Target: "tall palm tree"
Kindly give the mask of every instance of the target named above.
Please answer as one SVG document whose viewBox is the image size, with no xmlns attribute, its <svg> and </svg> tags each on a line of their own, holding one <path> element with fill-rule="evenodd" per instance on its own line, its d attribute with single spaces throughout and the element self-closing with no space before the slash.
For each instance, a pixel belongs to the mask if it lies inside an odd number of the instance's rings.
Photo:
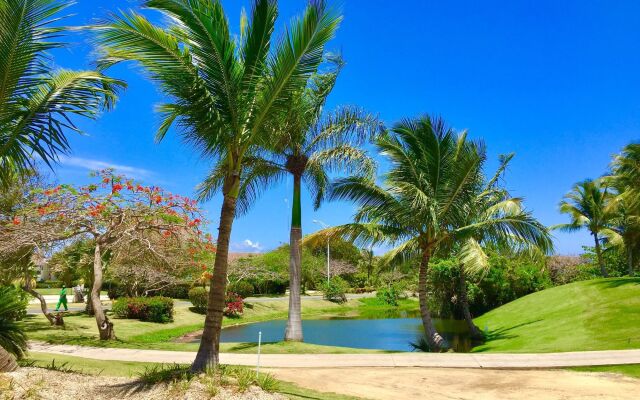
<svg viewBox="0 0 640 400">
<path fill-rule="evenodd" d="M 289 271 L 290 289 L 288 321 L 285 332 L 285 341 L 303 341 L 301 313 L 301 255 L 302 221 L 301 191 L 303 181 L 314 196 L 314 209 L 319 207 L 325 196 L 331 173 L 364 174 L 372 175 L 375 164 L 359 146 L 366 140 L 374 136 L 379 129 L 378 119 L 355 107 L 342 107 L 327 114 L 323 113 L 324 105 L 336 82 L 344 63 L 339 56 L 328 55 L 327 60 L 331 66 L 330 71 L 314 75 L 308 86 L 293 96 L 289 107 L 270 128 L 273 137 L 278 138 L 267 151 L 252 155 L 238 198 L 240 210 L 246 211 L 260 192 L 291 175 L 293 182 L 293 194 L 290 233 L 290 266 Z M 201 194 L 207 198 L 212 196 L 223 183 L 222 171 L 216 170 L 208 178 L 203 187 L 206 191 Z"/>
<path fill-rule="evenodd" d="M 604 178 L 608 184 L 615 188 L 617 195 L 611 203 L 611 207 L 617 215 L 611 228 L 605 232 L 608 246 L 624 250 L 627 256 L 628 264 L 628 274 L 633 276 L 637 259 L 636 255 L 640 254 L 640 143 L 633 143 L 626 146 L 621 153 L 613 159 L 611 175 Z"/>
<path fill-rule="evenodd" d="M 266 128 L 289 106 L 292 96 L 304 87 L 321 62 L 325 44 L 332 38 L 342 18 L 321 1 L 313 1 L 306 8 L 301 17 L 294 19 L 272 52 L 271 41 L 277 15 L 276 0 L 254 0 L 250 19 L 242 13 L 239 39 L 231 34 L 227 18 L 220 0 L 146 0 L 144 6 L 159 11 L 168 18 L 169 27 L 155 25 L 142 15 L 134 12 L 121 13 L 97 27 L 97 35 L 103 54 L 100 65 L 105 67 L 126 60 L 137 61 L 158 85 L 169 100 L 157 108 L 164 118 L 157 133 L 157 138 L 162 139 L 172 125 L 177 125 L 184 139 L 223 172 L 222 203 L 218 232 L 217 249 L 202 340 L 192 370 L 201 371 L 218 363 L 220 333 L 225 296 L 229 241 L 242 181 L 248 165 L 247 156 L 269 145 L 274 139 Z"/>
<path fill-rule="evenodd" d="M 107 77 L 98 71 L 74 71 L 63 69 L 52 69 L 48 51 L 66 45 L 55 40 L 65 33 L 65 28 L 52 25 L 63 17 L 59 14 L 71 3 L 55 0 L 3 0 L 0 4 L 0 185 L 6 186 L 10 183 L 12 174 L 32 170 L 38 157 L 48 165 L 56 160 L 58 155 L 70 149 L 65 133 L 78 130 L 73 121 L 73 116 L 95 118 L 103 107 L 108 109 L 114 104 L 118 90 L 124 87 L 124 82 Z"/>
<path fill-rule="evenodd" d="M 613 196 L 607 187 L 602 186 L 600 181 L 586 180 L 575 185 L 572 191 L 566 195 L 560 205 L 560 212 L 570 215 L 571 223 L 554 225 L 551 229 L 558 229 L 562 231 L 571 232 L 586 228 L 594 238 L 595 250 L 598 264 L 603 277 L 609 276 L 602 255 L 602 241 L 604 237 L 605 230 L 609 229 L 613 220 L 616 216 L 615 211 L 609 206 Z"/>
<path fill-rule="evenodd" d="M 19 313 L 25 309 L 26 305 L 19 297 L 16 290 L 12 287 L 8 286 L 0 287 L 0 372 L 9 372 L 15 370 L 17 366 L 15 359 L 21 359 L 27 348 L 27 344 L 26 337 L 20 326 L 15 321 L 15 315 Z"/>
<path fill-rule="evenodd" d="M 332 188 L 328 198 L 352 200 L 359 205 L 353 223 L 335 227 L 319 232 L 315 236 L 339 234 L 368 245 L 372 243 L 387 243 L 397 246 L 382 257 L 384 262 L 402 258 L 418 261 L 418 290 L 421 315 L 429 346 L 434 351 L 446 349 L 449 345 L 435 329 L 428 306 L 427 289 L 427 273 L 431 258 L 441 252 L 449 252 L 454 243 L 461 243 L 478 235 L 481 230 L 504 233 L 523 238 L 531 238 L 534 234 L 530 221 L 522 215 L 492 215 L 484 220 L 468 224 L 467 214 L 481 183 L 482 169 L 486 157 L 484 147 L 481 143 L 468 140 L 464 132 L 460 134 L 450 128 L 441 119 L 424 116 L 420 118 L 405 120 L 395 125 L 391 133 L 376 140 L 376 146 L 390 164 L 390 169 L 384 176 L 384 185 L 378 185 L 374 179 L 363 177 L 351 177 L 337 180 Z"/>
<path fill-rule="evenodd" d="M 500 178 L 513 158 L 513 154 L 500 157 L 500 165 L 493 177 L 481 186 L 473 201 L 467 207 L 467 225 L 475 225 L 479 227 L 474 234 L 461 243 L 456 243 L 453 250 L 460 262 L 460 301 L 466 323 L 473 338 L 483 338 L 482 332 L 474 323 L 470 312 L 467 294 L 467 275 L 480 275 L 485 273 L 490 267 L 485 249 L 489 247 L 495 249 L 513 254 L 523 251 L 549 253 L 553 247 L 552 241 L 548 229 L 534 218 L 531 213 L 523 208 L 522 199 L 511 197 L 508 191 L 499 185 Z M 484 224 L 489 220 L 514 218 L 521 222 L 512 226 L 509 230 L 496 229 L 492 223 Z"/>
</svg>

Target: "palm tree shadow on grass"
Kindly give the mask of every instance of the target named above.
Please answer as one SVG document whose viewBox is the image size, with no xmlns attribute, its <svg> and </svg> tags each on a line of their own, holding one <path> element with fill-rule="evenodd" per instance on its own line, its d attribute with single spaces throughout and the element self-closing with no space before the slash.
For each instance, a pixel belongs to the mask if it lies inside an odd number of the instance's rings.
<svg viewBox="0 0 640 400">
<path fill-rule="evenodd" d="M 607 289 L 616 288 L 627 285 L 640 285 L 640 277 L 636 277 L 632 278 L 628 277 L 620 277 L 618 278 L 611 278 L 594 280 L 591 284 L 592 285 Z"/>
<path fill-rule="evenodd" d="M 515 329 L 542 321 L 544 319 L 538 319 L 525 322 L 509 327 L 504 327 L 493 330 L 483 331 L 484 339 L 485 337 L 484 345 L 489 345 L 493 341 L 497 340 L 512 339 L 519 336 L 509 332 Z M 475 350 L 473 352 L 484 352 L 490 350 L 489 346 Z"/>
</svg>

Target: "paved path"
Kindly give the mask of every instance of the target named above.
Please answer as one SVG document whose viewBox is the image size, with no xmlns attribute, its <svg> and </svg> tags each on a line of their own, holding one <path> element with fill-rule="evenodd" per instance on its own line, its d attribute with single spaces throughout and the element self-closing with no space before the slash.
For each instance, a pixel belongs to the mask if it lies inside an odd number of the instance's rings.
<svg viewBox="0 0 640 400">
<path fill-rule="evenodd" d="M 618 350 L 614 351 L 599 351 L 531 354 L 480 353 L 405 353 L 365 354 L 261 354 L 261 366 L 277 368 L 317 368 L 340 367 L 433 367 L 456 368 L 502 368 L 506 369 L 529 368 L 546 368 L 599 365 L 640 364 L 640 350 Z M 97 348 L 72 345 L 53 345 L 31 342 L 29 351 L 67 355 L 91 359 L 169 363 L 191 363 L 195 357 L 195 352 L 103 348 Z M 247 365 L 255 365 L 258 357 L 254 354 L 221 353 L 220 358 L 222 364 Z"/>
</svg>

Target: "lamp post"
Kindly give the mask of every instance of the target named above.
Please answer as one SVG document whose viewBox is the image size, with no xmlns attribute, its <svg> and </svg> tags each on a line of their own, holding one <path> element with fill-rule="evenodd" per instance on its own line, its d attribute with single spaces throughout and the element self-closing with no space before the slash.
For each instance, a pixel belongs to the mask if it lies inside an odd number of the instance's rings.
<svg viewBox="0 0 640 400">
<path fill-rule="evenodd" d="M 330 239 L 328 235 L 327 237 L 327 284 L 329 284 L 330 280 Z M 319 220 L 314 219 L 313 222 L 319 225 L 324 229 L 328 228 L 328 225 L 323 222 Z"/>
</svg>

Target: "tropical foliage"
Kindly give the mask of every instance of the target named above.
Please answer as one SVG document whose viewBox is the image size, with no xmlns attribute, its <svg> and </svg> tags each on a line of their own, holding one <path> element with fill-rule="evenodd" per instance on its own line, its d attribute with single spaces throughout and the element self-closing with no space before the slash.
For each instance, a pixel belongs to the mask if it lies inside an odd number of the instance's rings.
<svg viewBox="0 0 640 400">
<path fill-rule="evenodd" d="M 352 177 L 337 180 L 330 194 L 331 199 L 348 199 L 360 204 L 353 223 L 327 229 L 317 235 L 339 234 L 365 244 L 385 243 L 397 246 L 384 256 L 384 260 L 407 259 L 415 260 L 419 270 L 418 291 L 422 320 L 430 347 L 435 351 L 447 348 L 448 344 L 435 328 L 428 305 L 427 274 L 431 258 L 439 253 L 448 254 L 458 245 L 469 243 L 480 238 L 496 242 L 523 241 L 537 243 L 545 229 L 527 213 L 514 206 L 499 206 L 477 216 L 478 220 L 469 220 L 469 211 L 474 205 L 483 182 L 482 168 L 486 159 L 483 143 L 467 140 L 465 132 L 459 133 L 448 127 L 442 119 L 425 116 L 403 121 L 394 126 L 391 133 L 376 140 L 376 146 L 389 162 L 391 168 L 384 176 L 384 183 L 381 187 L 372 178 Z M 479 246 L 470 244 L 461 256 L 466 264 L 478 265 Z"/>
<path fill-rule="evenodd" d="M 57 159 L 58 155 L 69 151 L 69 144 L 65 134 L 69 131 L 80 131 L 74 122 L 74 116 L 96 118 L 100 110 L 111 108 L 115 102 L 118 91 L 125 86 L 124 82 L 110 78 L 98 71 L 75 71 L 51 67 L 50 50 L 66 46 L 59 39 L 67 29 L 58 25 L 59 20 L 65 17 L 62 13 L 72 3 L 56 0 L 4 0 L 0 5 L 0 185 L 8 186 L 15 173 L 24 174 L 32 170 L 36 161 L 40 160 L 49 165 Z"/>
<path fill-rule="evenodd" d="M 26 337 L 22 329 L 16 322 L 16 316 L 24 312 L 26 307 L 26 303 L 15 288 L 8 286 L 0 286 L 0 372 L 13 370 L 17 368 L 14 357 L 18 359 L 22 358 L 26 352 L 27 346 Z"/>
</svg>

